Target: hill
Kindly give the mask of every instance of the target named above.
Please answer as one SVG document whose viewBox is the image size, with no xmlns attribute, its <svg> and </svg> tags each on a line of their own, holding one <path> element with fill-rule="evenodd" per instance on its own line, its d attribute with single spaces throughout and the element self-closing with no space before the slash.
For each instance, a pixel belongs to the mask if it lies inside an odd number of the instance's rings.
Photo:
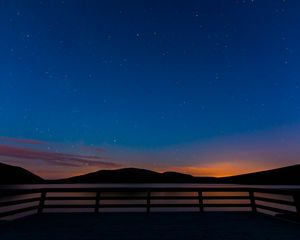
<svg viewBox="0 0 300 240">
<path fill-rule="evenodd" d="M 277 184 L 300 185 L 300 164 L 296 165 L 269 170 L 246 174 L 220 178 L 220 182 L 225 183 L 251 184 Z"/>
<path fill-rule="evenodd" d="M 242 184 L 255 184 L 260 185 L 271 184 L 276 185 L 274 184 L 300 185 L 300 164 L 281 168 L 258 172 L 221 178 L 207 177 L 195 177 L 191 175 L 175 172 L 168 172 L 160 173 L 153 171 L 144 169 L 132 168 L 127 168 L 112 170 L 102 170 L 78 176 L 76 176 L 64 179 L 54 180 L 44 180 L 40 177 L 20 167 L 12 166 L 6 164 L 0 163 L 0 184 L 50 183 L 219 183 Z"/>
<path fill-rule="evenodd" d="M 71 183 L 188 183 L 197 182 L 201 179 L 196 178 L 191 175 L 174 172 L 168 172 L 160 173 L 144 169 L 132 168 L 122 168 L 124 169 L 110 170 L 102 170 L 95 172 L 60 180 L 58 182 Z M 207 178 L 202 178 L 205 179 L 207 182 Z M 214 179 L 213 177 L 208 179 Z"/>
<path fill-rule="evenodd" d="M 0 184 L 10 184 L 37 183 L 41 183 L 45 181 L 40 177 L 23 168 L 2 163 L 0 163 Z"/>
</svg>

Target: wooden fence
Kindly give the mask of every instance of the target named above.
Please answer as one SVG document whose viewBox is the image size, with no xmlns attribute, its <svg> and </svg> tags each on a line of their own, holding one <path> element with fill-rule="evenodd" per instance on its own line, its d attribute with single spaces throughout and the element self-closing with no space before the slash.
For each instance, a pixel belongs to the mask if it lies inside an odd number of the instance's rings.
<svg viewBox="0 0 300 240">
<path fill-rule="evenodd" d="M 81 188 L 58 188 L 20 189 L 4 189 L 0 190 L 0 220 L 12 216 L 16 216 L 28 213 L 33 214 L 41 214 L 46 211 L 53 210 L 66 209 L 70 212 L 75 209 L 86 209 L 96 213 L 100 213 L 106 209 L 141 209 L 148 213 L 157 209 L 193 209 L 200 212 L 211 211 L 211 209 L 217 209 L 233 211 L 241 210 L 256 212 L 266 211 L 278 214 L 296 214 L 300 215 L 300 189 L 293 190 L 283 189 L 277 189 L 233 187 L 207 187 L 203 188 L 165 187 L 125 187 Z"/>
</svg>

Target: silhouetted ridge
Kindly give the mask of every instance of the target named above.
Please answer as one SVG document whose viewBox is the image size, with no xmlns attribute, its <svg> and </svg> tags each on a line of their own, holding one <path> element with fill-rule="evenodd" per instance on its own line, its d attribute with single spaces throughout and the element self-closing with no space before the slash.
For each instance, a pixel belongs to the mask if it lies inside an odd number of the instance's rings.
<svg viewBox="0 0 300 240">
<path fill-rule="evenodd" d="M 252 173 L 221 178 L 221 182 L 231 183 L 248 184 L 300 184 L 300 164 L 296 165 L 285 167 L 269 170 Z"/>
<path fill-rule="evenodd" d="M 197 179 L 190 175 L 173 172 L 160 173 L 153 171 L 144 169 L 132 168 L 122 168 L 124 169 L 110 170 L 101 170 L 96 172 L 85 174 L 86 175 L 77 176 L 62 180 L 63 182 L 78 183 L 90 183 L 94 182 L 109 183 L 161 183 L 159 182 L 166 183 L 193 182 Z"/>
<path fill-rule="evenodd" d="M 14 184 L 33 183 L 42 183 L 44 180 L 40 177 L 23 168 L 2 163 L 0 163 L 0 184 Z"/>
<path fill-rule="evenodd" d="M 132 168 L 126 168 L 114 170 L 102 170 L 78 176 L 57 180 L 44 180 L 38 176 L 20 167 L 12 166 L 6 164 L 0 163 L 0 184 L 11 184 L 34 183 L 221 183 L 244 184 L 279 184 L 300 185 L 300 164 L 281 168 L 258 172 L 234 176 L 218 178 L 212 177 L 195 177 L 191 175 L 174 172 L 168 172 L 160 173 L 153 171 L 144 169 Z"/>
</svg>

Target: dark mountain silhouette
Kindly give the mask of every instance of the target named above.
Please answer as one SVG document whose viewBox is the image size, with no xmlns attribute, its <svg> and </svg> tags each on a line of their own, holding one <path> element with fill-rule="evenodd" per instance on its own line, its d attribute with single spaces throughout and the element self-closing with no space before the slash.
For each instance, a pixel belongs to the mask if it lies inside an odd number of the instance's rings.
<svg viewBox="0 0 300 240">
<path fill-rule="evenodd" d="M 102 170 L 78 176 L 57 180 L 44 180 L 38 176 L 22 168 L 0 163 L 0 184 L 10 184 L 33 183 L 221 183 L 244 184 L 279 184 L 300 185 L 300 164 L 281 168 L 258 172 L 221 178 L 207 177 L 195 177 L 191 175 L 174 172 L 168 172 L 160 173 L 153 171 L 144 169 L 132 168 L 126 168 L 114 170 Z"/>
<path fill-rule="evenodd" d="M 221 183 L 244 184 L 300 184 L 300 164 L 291 166 L 259 172 L 220 178 L 208 177 L 194 177 L 191 175 L 174 172 L 170 172 L 160 173 L 143 169 L 131 168 L 127 168 L 115 170 L 103 170 L 83 175 L 60 180 L 61 182 L 72 183 L 147 183 Z"/>
<path fill-rule="evenodd" d="M 257 172 L 240 175 L 233 176 L 229 177 L 220 178 L 221 183 L 229 183 L 250 184 L 287 184 L 291 185 L 295 184 L 300 184 L 300 164 L 298 165 L 294 165 L 275 169 Z"/>
<path fill-rule="evenodd" d="M 131 168 L 122 168 L 124 169 L 110 170 L 102 170 L 95 172 L 60 180 L 58 182 L 75 183 L 90 183 L 94 182 L 109 183 L 186 183 L 197 182 L 201 179 L 196 178 L 191 175 L 174 172 L 170 172 L 160 173 L 153 171 L 143 169 Z M 204 178 L 202 179 L 208 181 L 208 179 L 212 180 L 215 178 Z"/>
<path fill-rule="evenodd" d="M 36 183 L 41 183 L 45 181 L 40 177 L 23 168 L 2 163 L 0 163 L 0 184 L 9 184 Z"/>
</svg>

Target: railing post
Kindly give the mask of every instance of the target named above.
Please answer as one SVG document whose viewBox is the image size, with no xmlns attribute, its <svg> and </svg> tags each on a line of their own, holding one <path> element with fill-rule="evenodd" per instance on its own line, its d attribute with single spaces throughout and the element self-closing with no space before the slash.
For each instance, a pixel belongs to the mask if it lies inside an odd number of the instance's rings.
<svg viewBox="0 0 300 240">
<path fill-rule="evenodd" d="M 45 201 L 46 195 L 46 191 L 42 191 L 41 193 L 38 209 L 38 214 L 41 214 L 43 211 Z"/>
<path fill-rule="evenodd" d="M 151 193 L 149 190 L 147 193 L 147 213 L 150 213 L 150 209 L 151 201 L 150 203 L 151 197 Z"/>
<path fill-rule="evenodd" d="M 297 213 L 297 215 L 299 215 L 300 217 L 300 192 L 298 193 L 294 193 L 293 197 L 294 199 L 296 209 Z"/>
<path fill-rule="evenodd" d="M 95 209 L 95 213 L 99 213 L 100 200 L 101 192 L 99 191 L 97 191 L 96 194 Z"/>
<path fill-rule="evenodd" d="M 253 213 L 256 213 L 257 212 L 255 200 L 254 192 L 253 191 L 249 191 L 249 197 L 252 210 Z"/>
<path fill-rule="evenodd" d="M 200 212 L 204 212 L 203 201 L 203 192 L 201 191 L 199 191 L 198 194 L 199 208 Z"/>
</svg>

